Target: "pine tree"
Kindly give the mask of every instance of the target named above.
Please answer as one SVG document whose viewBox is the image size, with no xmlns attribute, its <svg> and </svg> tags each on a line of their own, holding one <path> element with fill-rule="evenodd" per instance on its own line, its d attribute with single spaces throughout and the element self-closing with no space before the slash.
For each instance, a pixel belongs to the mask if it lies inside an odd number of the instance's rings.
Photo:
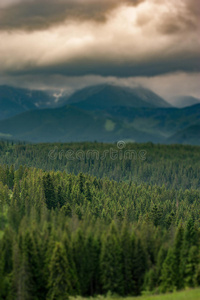
<svg viewBox="0 0 200 300">
<path fill-rule="evenodd" d="M 79 191 L 81 195 L 84 191 L 84 178 L 83 173 L 80 173 L 79 176 L 78 181 L 79 179 Z"/>
<path fill-rule="evenodd" d="M 186 230 L 185 228 L 185 233 L 184 237 L 182 250 L 181 255 L 181 260 L 180 273 L 183 283 L 187 282 L 185 280 L 186 276 L 186 265 L 188 264 L 189 252 L 191 247 L 193 246 L 197 246 L 198 244 L 198 236 L 197 231 L 194 224 L 194 220 L 191 218 L 190 218 L 187 223 Z"/>
<path fill-rule="evenodd" d="M 59 184 L 57 194 L 57 203 L 58 203 L 60 208 L 61 208 L 65 205 L 65 201 L 62 189 L 62 188 Z"/>
<path fill-rule="evenodd" d="M 87 288 L 86 295 L 90 296 L 94 295 L 97 291 L 95 293 L 95 291 L 97 288 L 97 279 L 99 275 L 99 255 L 100 255 L 99 251 L 98 242 L 91 233 L 87 236 L 85 243 L 85 248 L 86 266 L 86 271 L 87 277 L 85 281 L 85 287 Z"/>
<path fill-rule="evenodd" d="M 67 205 L 62 206 L 61 211 L 65 216 L 72 217 L 72 210 L 70 204 L 65 204 Z"/>
<path fill-rule="evenodd" d="M 156 287 L 159 286 L 160 286 L 161 281 L 161 277 L 162 267 L 167 255 L 167 249 L 166 251 L 165 247 L 161 246 L 160 251 L 159 249 L 156 265 Z"/>
<path fill-rule="evenodd" d="M 161 291 L 164 292 L 170 292 L 174 290 L 175 288 L 176 277 L 176 273 L 174 267 L 174 263 L 175 259 L 173 251 L 171 248 L 169 248 L 167 256 L 164 262 L 162 267 L 161 278 Z"/>
<path fill-rule="evenodd" d="M 34 297 L 34 294 L 33 289 L 34 291 L 32 280 L 32 276 L 29 266 L 30 268 L 29 262 L 28 264 L 27 258 L 25 254 L 22 254 L 22 257 L 20 262 L 20 266 L 15 274 L 16 278 L 16 299 L 24 300 L 28 299 L 33 300 L 38 299 Z"/>
<path fill-rule="evenodd" d="M 31 294 L 35 295 L 35 299 L 39 298 L 38 297 L 42 298 L 40 294 L 41 283 L 42 281 L 42 276 L 41 272 L 42 270 L 40 265 L 39 256 L 37 252 L 37 249 L 34 240 L 32 236 L 28 231 L 24 236 L 23 241 L 23 257 L 24 271 L 26 270 L 28 273 L 28 279 L 26 283 L 26 287 L 28 285 L 30 294 Z"/>
<path fill-rule="evenodd" d="M 85 195 L 86 200 L 90 202 L 92 201 L 92 197 L 90 189 L 90 185 L 89 182 L 86 182 Z"/>
<path fill-rule="evenodd" d="M 155 204 L 154 204 L 150 212 L 150 218 L 155 226 L 156 226 L 160 225 L 162 217 L 162 210 Z"/>
<path fill-rule="evenodd" d="M 78 279 L 80 286 L 81 295 L 87 295 L 87 287 L 86 283 L 87 279 L 87 264 L 86 257 L 85 252 L 86 254 L 85 243 L 85 237 L 81 229 L 79 228 L 75 234 L 73 238 L 73 250 L 74 260 L 77 272 L 78 278 Z"/>
<path fill-rule="evenodd" d="M 53 208 L 54 210 L 57 206 L 56 198 L 54 188 L 53 182 L 51 177 L 49 173 L 46 175 L 44 175 L 43 179 L 43 183 L 45 196 L 47 207 L 47 208 L 51 210 Z"/>
<path fill-rule="evenodd" d="M 66 234 L 65 233 L 63 240 L 63 245 L 65 249 L 66 255 L 68 259 L 69 265 L 69 272 L 70 276 L 71 290 L 69 290 L 69 294 L 75 296 L 80 294 L 80 286 L 79 284 L 77 272 L 75 262 L 74 263 L 73 251 L 71 242 Z"/>
<path fill-rule="evenodd" d="M 178 228 L 177 233 L 175 238 L 174 253 L 174 268 L 176 275 L 175 282 L 175 286 L 179 289 L 183 288 L 184 285 L 183 282 L 182 274 L 181 269 L 181 256 L 183 244 L 184 235 L 184 231 L 182 225 Z"/>
<path fill-rule="evenodd" d="M 69 292 L 70 292 L 72 288 L 71 285 L 71 280 L 69 270 L 69 264 L 64 247 L 61 243 L 57 242 L 55 245 L 55 248 L 53 252 L 49 267 L 49 277 L 48 286 L 49 290 L 47 298 L 49 300 L 61 300 L 65 299 L 67 300 L 69 296 Z"/>
<path fill-rule="evenodd" d="M 13 189 L 14 184 L 14 180 L 15 176 L 14 173 L 14 167 L 12 164 L 9 170 L 8 181 L 8 187 L 11 189 Z"/>
<path fill-rule="evenodd" d="M 135 284 L 134 287 L 134 293 L 138 296 L 141 292 L 144 281 L 145 272 L 147 268 L 147 257 L 143 246 L 140 238 L 136 239 L 136 241 L 134 240 L 134 236 L 133 239 L 132 243 L 134 243 L 133 261 L 133 279 Z"/>
<path fill-rule="evenodd" d="M 188 259 L 185 272 L 186 276 L 185 280 L 186 286 L 190 287 L 194 287 L 195 285 L 195 275 L 197 272 L 198 265 L 199 263 L 198 250 L 197 246 L 192 246 L 189 251 Z"/>
<path fill-rule="evenodd" d="M 132 246 L 130 234 L 128 229 L 128 225 L 126 221 L 125 221 L 123 225 L 121 237 L 121 241 L 122 257 L 122 263 L 123 281 L 124 291 L 125 295 L 130 295 L 133 293 L 134 289 L 134 283 L 132 275 L 132 271 L 133 267 L 132 263 L 133 263 L 131 252 L 131 248 Z"/>
<path fill-rule="evenodd" d="M 108 233 L 104 238 L 102 242 L 102 248 L 100 261 L 101 275 L 101 280 L 103 288 L 104 293 L 107 293 L 109 291 L 112 293 L 116 293 L 120 295 L 124 294 L 123 278 L 122 263 L 122 251 L 121 249 L 116 227 L 114 223 L 112 223 L 110 229 Z"/>
</svg>

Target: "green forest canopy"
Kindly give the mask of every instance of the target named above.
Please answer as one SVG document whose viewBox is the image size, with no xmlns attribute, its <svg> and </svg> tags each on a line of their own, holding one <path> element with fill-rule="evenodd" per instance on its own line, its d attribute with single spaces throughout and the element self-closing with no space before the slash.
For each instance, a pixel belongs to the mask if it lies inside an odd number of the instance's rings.
<svg viewBox="0 0 200 300">
<path fill-rule="evenodd" d="M 106 149 L 115 145 L 94 144 L 32 145 L 13 145 L 1 142 L 1 161 L 5 163 L 0 166 L 0 299 L 67 299 L 69 295 L 93 296 L 110 292 L 123 296 L 140 294 L 144 291 L 157 292 L 166 292 L 200 285 L 200 217 L 199 162 L 199 148 L 186 146 L 162 146 L 150 144 L 127 144 L 126 149 L 131 148 L 137 151 L 145 151 L 146 158 L 133 160 L 121 159 L 114 160 L 109 157 L 101 161 L 93 158 L 68 161 L 64 158 L 59 158 L 59 153 L 65 154 L 67 150 L 73 149 L 75 151 L 95 148 L 102 153 Z M 57 154 L 50 158 L 49 153 L 56 146 Z"/>
</svg>

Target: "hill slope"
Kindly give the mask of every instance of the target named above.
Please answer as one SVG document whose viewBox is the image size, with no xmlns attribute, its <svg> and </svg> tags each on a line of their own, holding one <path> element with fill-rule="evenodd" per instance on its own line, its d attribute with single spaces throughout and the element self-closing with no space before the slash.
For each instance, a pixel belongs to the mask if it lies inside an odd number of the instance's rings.
<svg viewBox="0 0 200 300">
<path fill-rule="evenodd" d="M 118 107 L 106 110 L 91 112 L 69 105 L 64 107 L 52 109 L 44 109 L 26 112 L 6 120 L 0 121 L 0 135 L 1 137 L 34 142 L 53 142 L 90 141 L 113 142 L 119 140 L 127 140 L 139 142 L 147 142 L 149 141 L 162 143 L 169 142 L 168 139 L 179 131 L 184 130 L 192 124 L 200 120 L 200 105 L 198 105 L 182 109 L 172 108 L 146 108 Z M 198 136 L 198 132 L 193 134 L 193 140 L 192 144 L 200 144 Z"/>
<path fill-rule="evenodd" d="M 200 121 L 178 132 L 169 138 L 167 141 L 172 144 L 185 144 L 196 145 L 200 145 Z"/>
<path fill-rule="evenodd" d="M 92 113 L 84 111 L 72 106 L 65 106 L 67 107 L 52 109 L 48 109 L 32 111 L 21 114 L 7 120 L 0 121 L 0 135 L 6 135 L 11 138 L 34 142 L 56 142 L 60 141 L 64 142 L 77 141 L 92 141 L 96 140 L 104 142 L 113 142 L 122 139 L 129 139 L 140 142 L 151 141 L 156 142 L 160 139 L 155 135 L 146 133 L 136 129 L 132 126 L 129 126 L 115 119 L 104 116 L 97 116 Z"/>
<path fill-rule="evenodd" d="M 200 105 L 193 106 L 181 109 L 175 108 L 143 108 L 121 107 L 116 107 L 108 110 L 107 114 L 127 123 L 131 123 L 135 128 L 143 131 L 155 134 L 160 135 L 164 138 L 167 138 L 174 134 L 178 131 L 182 130 L 200 119 Z"/>
</svg>

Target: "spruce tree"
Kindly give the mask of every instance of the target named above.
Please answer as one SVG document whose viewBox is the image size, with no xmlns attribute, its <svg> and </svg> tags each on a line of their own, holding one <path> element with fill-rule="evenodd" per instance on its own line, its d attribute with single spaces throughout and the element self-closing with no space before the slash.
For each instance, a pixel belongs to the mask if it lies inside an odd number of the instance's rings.
<svg viewBox="0 0 200 300">
<path fill-rule="evenodd" d="M 48 290 L 49 288 L 47 299 L 50 300 L 61 300 L 65 299 L 67 300 L 69 296 L 69 294 L 72 288 L 71 285 L 71 280 L 69 270 L 69 264 L 64 247 L 61 243 L 57 242 L 54 249 L 50 263 L 49 267 L 49 271 Z"/>
<path fill-rule="evenodd" d="M 123 295 L 124 293 L 122 263 L 122 252 L 120 243 L 119 238 L 117 233 L 117 229 L 114 222 L 111 223 L 110 229 L 108 233 L 103 239 L 102 244 L 102 248 L 100 261 L 101 275 L 101 280 L 104 293 L 106 293 L 109 291 L 112 293 L 116 293 L 120 295 Z"/>
<path fill-rule="evenodd" d="M 43 183 L 45 198 L 47 206 L 47 208 L 51 210 L 51 209 L 55 209 L 57 207 L 57 203 L 55 194 L 53 182 L 51 177 L 49 173 L 48 174 L 43 176 Z"/>
<path fill-rule="evenodd" d="M 134 283 L 132 274 L 133 264 L 132 266 L 133 262 L 131 252 L 132 243 L 131 242 L 131 238 L 127 222 L 125 221 L 122 228 L 121 240 L 122 258 L 122 266 L 123 278 L 124 294 L 126 295 L 130 295 L 133 293 L 134 289 Z"/>
<path fill-rule="evenodd" d="M 195 227 L 194 220 L 191 218 L 190 218 L 187 223 L 184 236 L 183 245 L 181 253 L 181 260 L 180 273 L 182 280 L 183 278 L 183 283 L 186 283 L 185 278 L 186 280 L 186 265 L 188 264 L 189 254 L 190 248 L 193 246 L 197 246 L 198 244 L 198 235 L 197 231 Z"/>
<path fill-rule="evenodd" d="M 147 256 L 143 246 L 140 238 L 133 240 L 135 247 L 134 245 L 133 260 L 133 271 L 134 289 L 134 293 L 138 296 L 141 292 L 143 286 L 144 280 L 145 272 L 147 268 Z"/>
<path fill-rule="evenodd" d="M 87 295 L 87 283 L 86 285 L 87 279 L 87 264 L 86 255 L 85 241 L 85 237 L 81 229 L 79 228 L 75 234 L 73 238 L 73 252 L 74 260 L 77 272 L 79 284 L 80 284 L 80 289 L 81 295 Z"/>
<path fill-rule="evenodd" d="M 195 285 L 195 275 L 197 274 L 197 270 L 199 262 L 198 250 L 197 246 L 192 246 L 189 251 L 188 260 L 186 265 L 185 276 L 186 274 L 185 282 L 187 287 L 194 287 Z"/>
<path fill-rule="evenodd" d="M 65 249 L 66 255 L 68 259 L 69 267 L 70 280 L 71 286 L 71 290 L 69 291 L 70 295 L 74 295 L 75 296 L 80 294 L 80 287 L 79 283 L 78 278 L 76 267 L 74 260 L 73 254 L 73 250 L 71 242 L 69 239 L 69 237 L 65 234 L 63 238 L 63 245 Z"/>
<path fill-rule="evenodd" d="M 86 182 L 85 195 L 86 200 L 90 202 L 92 201 L 92 197 L 90 189 L 90 185 L 89 182 Z"/>
<path fill-rule="evenodd" d="M 83 173 L 80 173 L 79 176 L 78 181 L 79 179 L 79 191 L 81 195 L 84 191 L 84 178 Z"/>
<path fill-rule="evenodd" d="M 161 278 L 161 291 L 164 292 L 171 292 L 175 289 L 176 275 L 175 269 L 174 266 L 175 257 L 174 256 L 173 249 L 169 248 L 167 256 L 164 262 L 162 267 Z"/>
<path fill-rule="evenodd" d="M 174 269 L 176 274 L 175 283 L 176 288 L 179 289 L 183 288 L 184 284 L 183 283 L 183 279 L 181 269 L 181 256 L 183 244 L 184 236 L 184 231 L 182 225 L 178 228 L 178 229 L 176 234 L 174 248 Z"/>
</svg>

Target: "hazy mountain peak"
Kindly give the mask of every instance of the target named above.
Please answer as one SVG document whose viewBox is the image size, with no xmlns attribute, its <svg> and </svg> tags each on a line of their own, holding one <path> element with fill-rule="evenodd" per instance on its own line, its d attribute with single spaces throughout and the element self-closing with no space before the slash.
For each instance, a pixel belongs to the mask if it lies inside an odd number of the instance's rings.
<svg viewBox="0 0 200 300">
<path fill-rule="evenodd" d="M 118 106 L 135 107 L 137 108 L 142 107 L 151 107 L 149 108 L 158 107 L 171 107 L 171 105 L 152 91 L 142 87 L 128 88 L 130 87 L 119 86 L 112 84 L 101 84 L 103 85 L 91 86 L 87 87 L 83 89 L 76 91 L 67 101 L 67 103 L 73 105 L 89 110 L 94 110 L 105 109 Z"/>
</svg>

